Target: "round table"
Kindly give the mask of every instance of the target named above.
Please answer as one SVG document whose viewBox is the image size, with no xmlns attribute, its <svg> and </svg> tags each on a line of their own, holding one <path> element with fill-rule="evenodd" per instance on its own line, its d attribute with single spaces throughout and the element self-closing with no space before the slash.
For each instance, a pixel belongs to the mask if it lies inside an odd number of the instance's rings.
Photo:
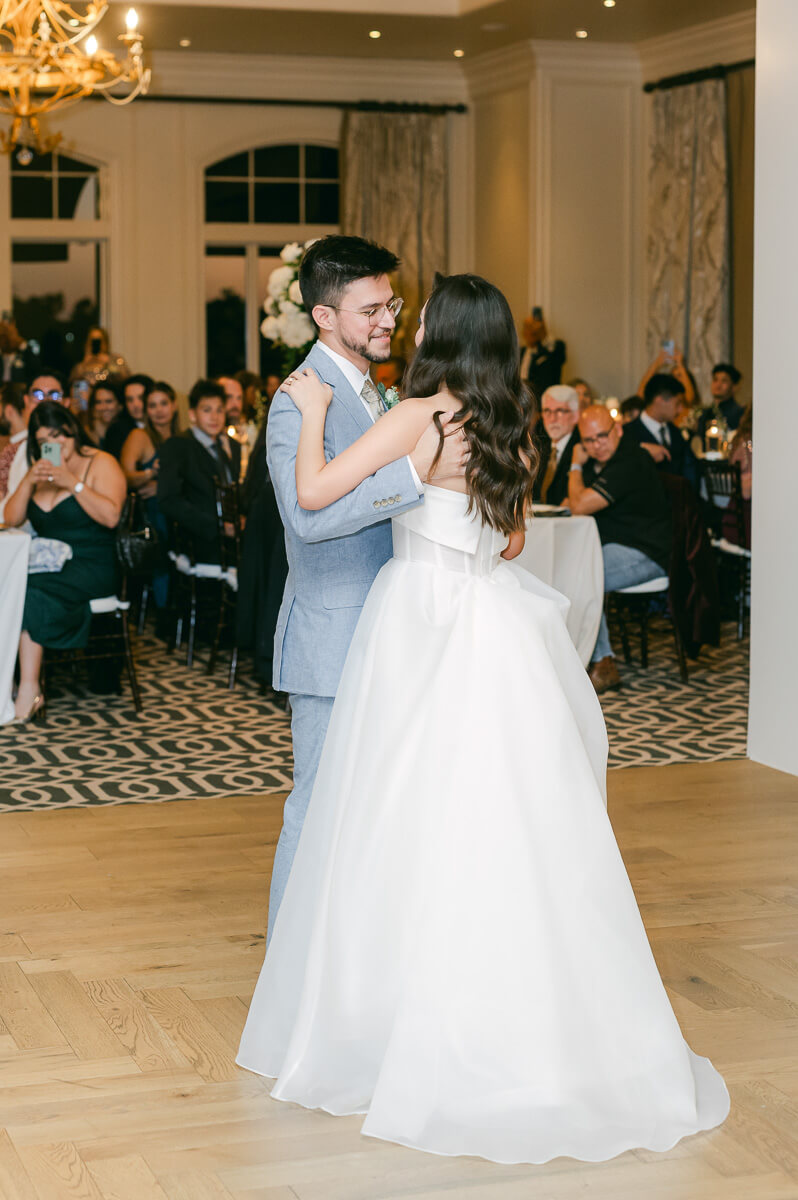
<svg viewBox="0 0 798 1200">
<path fill-rule="evenodd" d="M 534 575 L 566 596 L 571 602 L 566 624 L 583 664 L 588 665 L 595 643 L 603 608 L 604 596 L 603 558 L 596 521 L 591 516 L 533 516 L 528 523 L 524 549 L 515 561 Z"/>
<path fill-rule="evenodd" d="M 0 529 L 0 624 L 4 634 L 0 642 L 0 725 L 13 721 L 15 715 L 12 694 L 13 679 L 21 628 L 27 581 L 28 558 L 31 539 L 28 533 L 18 529 Z"/>
</svg>

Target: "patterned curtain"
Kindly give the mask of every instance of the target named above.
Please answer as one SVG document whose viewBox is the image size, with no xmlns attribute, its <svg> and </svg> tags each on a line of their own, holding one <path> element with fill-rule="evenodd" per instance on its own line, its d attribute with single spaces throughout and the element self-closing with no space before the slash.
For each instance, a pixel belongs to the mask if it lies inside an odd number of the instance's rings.
<svg viewBox="0 0 798 1200">
<path fill-rule="evenodd" d="M 418 316 L 436 271 L 446 272 L 446 220 L 447 152 L 445 117 L 440 115 L 351 112 L 345 118 L 343 137 L 343 233 L 371 238 L 393 250 L 402 259 L 396 286 L 405 303 L 393 345 L 395 353 L 410 357 Z"/>
<path fill-rule="evenodd" d="M 649 358 L 653 360 L 664 340 L 673 339 L 683 349 L 686 362 L 702 391 L 707 391 L 713 363 L 727 359 L 730 352 L 730 212 L 725 81 L 710 80 L 654 93 L 650 143 L 648 244 L 649 292 L 647 339 Z"/>
</svg>

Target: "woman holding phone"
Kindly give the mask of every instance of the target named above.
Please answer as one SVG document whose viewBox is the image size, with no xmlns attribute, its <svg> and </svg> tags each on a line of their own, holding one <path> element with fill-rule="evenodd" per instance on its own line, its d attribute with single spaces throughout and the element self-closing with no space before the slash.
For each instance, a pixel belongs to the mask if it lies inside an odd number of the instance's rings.
<svg viewBox="0 0 798 1200">
<path fill-rule="evenodd" d="M 20 681 L 15 705 L 17 721 L 26 722 L 45 708 L 40 682 L 43 647 L 62 649 L 86 646 L 91 619 L 89 600 L 114 593 L 117 583 L 114 536 L 126 494 L 125 474 L 112 456 L 93 447 L 73 414 L 60 403 L 45 401 L 38 405 L 30 417 L 27 450 L 29 469 L 19 486 L 6 502 L 5 523 L 19 526 L 29 519 L 37 535 L 68 543 L 73 553 L 60 571 L 29 575 L 19 649 Z"/>
</svg>

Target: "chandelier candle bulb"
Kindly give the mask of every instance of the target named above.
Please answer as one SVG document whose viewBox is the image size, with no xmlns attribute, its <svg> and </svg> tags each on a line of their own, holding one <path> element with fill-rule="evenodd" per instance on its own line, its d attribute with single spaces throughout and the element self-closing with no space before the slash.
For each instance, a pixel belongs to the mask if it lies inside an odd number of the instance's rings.
<svg viewBox="0 0 798 1200">
<path fill-rule="evenodd" d="M 129 32 L 132 32 L 136 30 L 138 26 L 138 15 L 135 8 L 130 8 L 126 15 L 126 27 Z"/>
<path fill-rule="evenodd" d="M 85 46 L 86 51 L 89 56 L 92 57 L 97 53 L 98 47 L 97 39 L 92 35 L 86 39 Z"/>
</svg>

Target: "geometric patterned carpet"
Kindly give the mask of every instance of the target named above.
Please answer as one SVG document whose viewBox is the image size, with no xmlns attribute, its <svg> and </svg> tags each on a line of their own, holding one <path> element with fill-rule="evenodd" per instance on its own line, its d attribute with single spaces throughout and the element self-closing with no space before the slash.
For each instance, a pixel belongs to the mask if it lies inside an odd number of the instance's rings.
<svg viewBox="0 0 798 1200">
<path fill-rule="evenodd" d="M 189 672 L 182 652 L 168 657 L 162 644 L 146 633 L 136 646 L 137 671 L 144 709 L 137 718 L 124 675 L 122 696 L 96 696 L 62 670 L 56 675 L 48 702 L 47 725 L 0 726 L 0 812 L 207 797 L 289 791 L 292 767 L 290 721 L 283 708 L 262 695 L 243 661 L 233 693 L 226 690 L 226 662 L 223 654 L 214 677 L 207 678 L 201 660 Z M 737 641 L 732 623 L 725 627 L 721 649 L 704 649 L 697 663 L 689 663 L 690 683 L 681 684 L 668 623 L 654 621 L 651 628 L 649 670 L 619 661 L 624 687 L 601 698 L 610 738 L 610 768 L 745 757 L 748 686 L 748 645 Z M 635 663 L 640 656 L 633 641 Z"/>
</svg>

